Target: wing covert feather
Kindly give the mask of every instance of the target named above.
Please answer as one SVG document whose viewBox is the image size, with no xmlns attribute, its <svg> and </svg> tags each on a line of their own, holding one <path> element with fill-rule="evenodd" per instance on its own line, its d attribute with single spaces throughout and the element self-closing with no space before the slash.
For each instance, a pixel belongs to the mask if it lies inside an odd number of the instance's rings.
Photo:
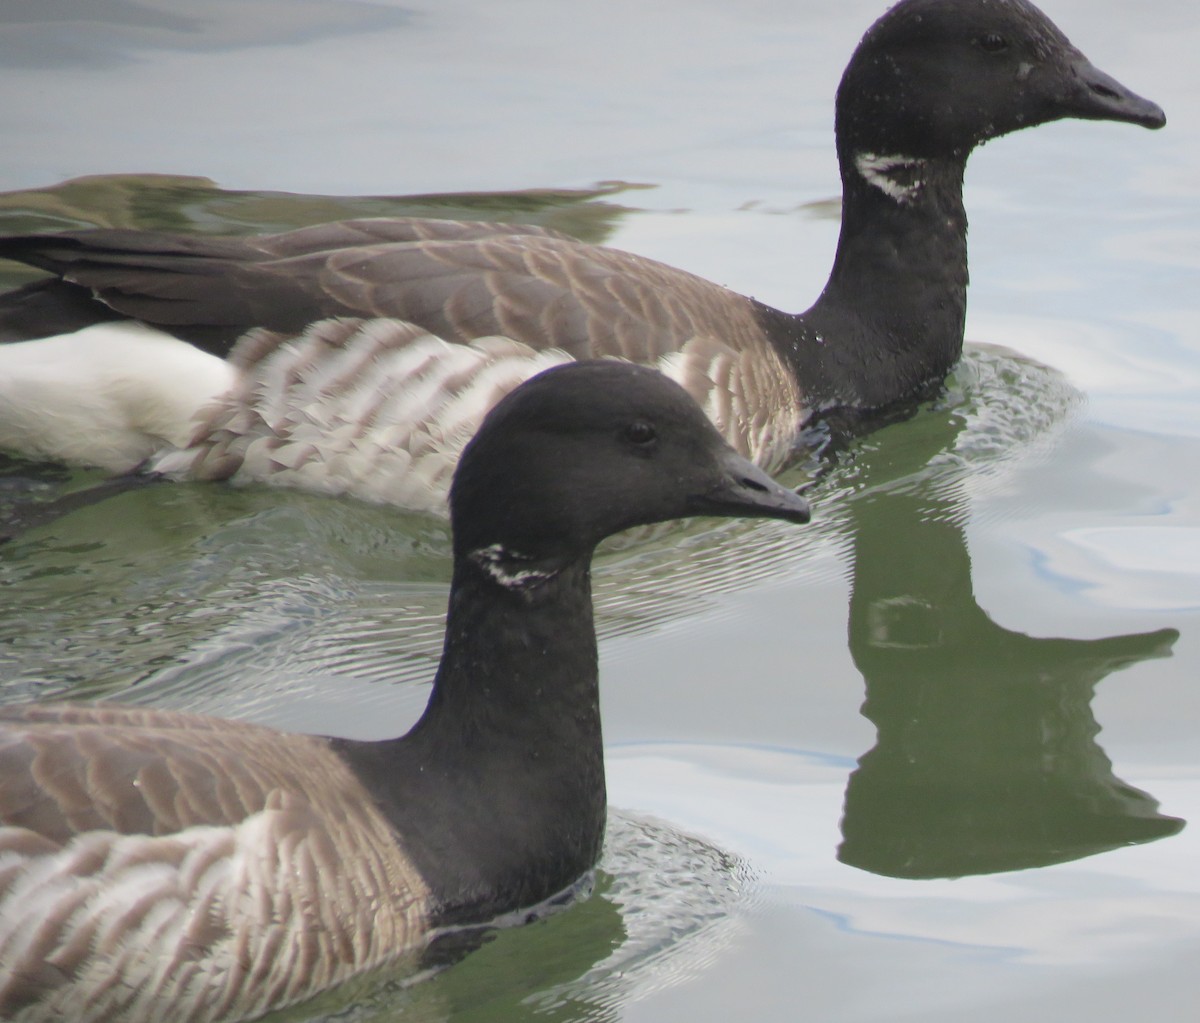
<svg viewBox="0 0 1200 1023">
<path fill-rule="evenodd" d="M 220 826 L 236 824 L 265 807 L 270 793 L 316 780 L 334 758 L 321 739 L 282 733 L 260 727 L 153 709 L 76 705 L 44 705 L 0 710 L 0 822 L 31 830 L 59 844 L 87 831 L 110 830 L 123 834 L 163 835 L 197 825 Z"/>
</svg>

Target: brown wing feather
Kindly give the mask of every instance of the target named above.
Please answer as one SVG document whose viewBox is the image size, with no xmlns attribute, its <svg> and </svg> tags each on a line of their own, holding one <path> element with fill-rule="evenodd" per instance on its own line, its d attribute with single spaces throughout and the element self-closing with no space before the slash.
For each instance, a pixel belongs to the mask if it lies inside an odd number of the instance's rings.
<svg viewBox="0 0 1200 1023">
<path fill-rule="evenodd" d="M 502 235 L 528 235 L 571 240 L 569 236 L 555 230 L 535 225 L 419 218 L 361 218 L 320 224 L 272 235 L 254 236 L 231 240 L 270 258 L 283 258 L 384 243 L 402 243 L 435 240 L 470 240 Z"/>
<path fill-rule="evenodd" d="M 106 304 L 124 314 L 172 329 L 224 355 L 238 335 L 255 327 L 297 332 L 313 321 L 337 315 L 407 319 L 450 340 L 463 341 L 503 333 L 536 348 L 557 347 L 577 357 L 615 356 L 649 364 L 698 335 L 712 336 L 739 352 L 762 342 L 763 333 L 746 298 L 690 274 L 632 254 L 586 244 L 535 226 L 400 218 L 347 221 L 268 236 L 237 238 L 163 235 L 132 231 L 101 231 L 0 240 L 0 254 L 45 268 L 91 290 Z"/>
<path fill-rule="evenodd" d="M 468 240 L 500 235 L 533 235 L 570 240 L 568 235 L 535 225 L 411 218 L 359 218 L 318 224 L 275 234 L 239 236 L 190 235 L 129 229 L 98 229 L 31 235 L 0 236 L 0 257 L 26 263 L 57 275 L 67 275 L 72 268 L 91 263 L 137 266 L 174 257 L 252 263 L 386 243 L 402 243 L 432 240 Z"/>
<path fill-rule="evenodd" d="M 328 797 L 330 765 L 341 766 L 322 739 L 276 732 L 257 726 L 159 710 L 114 706 L 48 705 L 8 708 L 0 712 L 0 823 L 28 829 L 58 844 L 89 830 L 110 830 L 124 834 L 165 835 L 193 825 L 233 825 L 264 808 L 272 791 L 294 790 L 323 803 Z"/>
<path fill-rule="evenodd" d="M 557 347 L 579 358 L 609 356 L 650 364 L 696 335 L 714 336 L 738 352 L 763 341 L 763 334 L 745 298 L 688 273 L 631 254 L 556 238 L 504 235 L 465 241 L 438 241 L 341 251 L 323 257 L 319 284 L 335 305 L 367 315 L 404 318 L 448 339 L 462 341 L 499 333 L 536 348 Z"/>
</svg>

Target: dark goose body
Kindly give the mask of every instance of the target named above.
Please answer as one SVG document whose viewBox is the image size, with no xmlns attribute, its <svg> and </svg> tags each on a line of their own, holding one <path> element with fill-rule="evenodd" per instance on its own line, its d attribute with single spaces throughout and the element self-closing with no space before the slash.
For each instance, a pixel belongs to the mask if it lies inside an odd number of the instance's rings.
<svg viewBox="0 0 1200 1023">
<path fill-rule="evenodd" d="M 589 566 L 594 545 L 617 529 L 693 514 L 764 516 L 805 523 L 808 504 L 730 449 L 685 392 L 653 370 L 613 362 L 584 362 L 556 368 L 524 384 L 494 408 L 460 460 L 451 495 L 454 565 L 444 651 L 426 711 L 406 736 L 371 743 L 283 733 L 259 726 L 160 710 L 107 705 L 31 705 L 0 708 L 0 1020 L 118 1023 L 247 1019 L 306 998 L 378 965 L 416 958 L 440 932 L 541 903 L 575 883 L 595 865 L 604 836 L 606 802 Z"/>
<path fill-rule="evenodd" d="M 846 69 L 836 100 L 836 140 L 843 187 L 843 224 L 829 283 L 806 313 L 787 314 L 671 266 L 534 227 L 400 218 L 338 222 L 265 237 L 218 238 L 108 229 L 0 239 L 0 256 L 23 261 L 55 275 L 0 298 L 0 338 L 34 343 L 0 344 L 0 447 L 31 455 L 210 479 L 259 479 L 419 507 L 440 508 L 454 459 L 484 412 L 500 395 L 550 363 L 582 358 L 618 358 L 654 366 L 681 383 L 739 452 L 768 468 L 783 465 L 813 419 L 834 414 L 867 415 L 921 395 L 941 380 L 962 351 L 968 273 L 962 182 L 968 154 L 988 138 L 1068 116 L 1162 126 L 1163 112 L 1095 68 L 1037 8 L 1023 0 L 902 0 L 868 30 Z"/>
</svg>

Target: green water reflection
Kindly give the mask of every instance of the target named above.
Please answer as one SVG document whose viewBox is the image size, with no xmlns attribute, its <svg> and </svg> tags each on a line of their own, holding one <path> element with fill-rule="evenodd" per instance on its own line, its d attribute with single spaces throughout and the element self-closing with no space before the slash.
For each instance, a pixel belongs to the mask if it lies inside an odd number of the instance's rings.
<svg viewBox="0 0 1200 1023">
<path fill-rule="evenodd" d="M 853 542 L 853 584 L 849 610 L 849 649 L 867 687 L 862 712 L 878 729 L 876 745 L 861 757 L 847 785 L 839 860 L 872 872 L 906 878 L 952 877 L 1042 866 L 1176 834 L 1185 822 L 1158 813 L 1154 797 L 1117 779 L 1096 735 L 1101 731 L 1090 706 L 1098 683 L 1114 672 L 1149 658 L 1168 657 L 1180 633 L 1173 629 L 1088 639 L 1034 637 L 997 625 L 976 602 L 964 530 L 969 510 L 960 480 L 921 476 L 933 456 L 952 448 L 963 421 L 951 412 L 931 412 L 862 444 L 855 457 L 863 491 L 848 503 Z"/>
</svg>

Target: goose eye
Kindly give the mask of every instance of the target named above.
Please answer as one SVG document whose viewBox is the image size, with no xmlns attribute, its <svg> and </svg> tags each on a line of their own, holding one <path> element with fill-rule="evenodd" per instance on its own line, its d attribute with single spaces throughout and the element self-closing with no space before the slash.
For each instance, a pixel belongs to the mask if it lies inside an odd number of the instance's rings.
<svg viewBox="0 0 1200 1023">
<path fill-rule="evenodd" d="M 643 421 L 636 421 L 626 426 L 623 432 L 624 439 L 638 448 L 647 449 L 653 445 L 657 439 L 657 432 L 653 424 Z"/>
<path fill-rule="evenodd" d="M 1002 52 L 1008 48 L 1008 42 L 1003 36 L 996 33 L 987 33 L 979 38 L 978 44 L 985 52 L 994 53 Z"/>
</svg>

